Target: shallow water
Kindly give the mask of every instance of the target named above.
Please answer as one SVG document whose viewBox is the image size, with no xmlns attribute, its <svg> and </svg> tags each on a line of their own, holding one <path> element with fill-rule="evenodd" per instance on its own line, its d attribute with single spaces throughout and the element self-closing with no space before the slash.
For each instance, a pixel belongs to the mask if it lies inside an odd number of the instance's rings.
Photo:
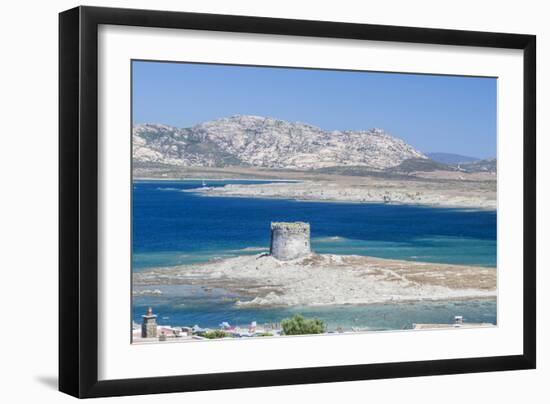
<svg viewBox="0 0 550 404">
<path fill-rule="evenodd" d="M 192 326 L 197 325 L 204 327 L 215 328 L 225 320 L 232 325 L 246 325 L 256 320 L 259 324 L 280 323 L 282 319 L 291 317 L 295 314 L 320 318 L 326 323 L 329 330 L 335 330 L 339 327 L 348 330 L 354 327 L 378 330 L 406 329 L 411 328 L 413 323 L 453 323 L 455 315 L 463 315 L 466 322 L 496 324 L 496 299 L 464 301 L 428 301 L 424 302 L 362 305 L 354 306 L 346 305 L 303 307 L 242 308 L 234 306 L 236 296 L 219 289 L 205 289 L 198 286 L 187 286 L 177 285 L 153 287 L 163 292 L 162 296 L 142 296 L 135 298 L 134 313 L 134 321 L 141 323 L 141 316 L 151 305 L 159 315 L 157 323 L 165 325 Z"/>
</svg>

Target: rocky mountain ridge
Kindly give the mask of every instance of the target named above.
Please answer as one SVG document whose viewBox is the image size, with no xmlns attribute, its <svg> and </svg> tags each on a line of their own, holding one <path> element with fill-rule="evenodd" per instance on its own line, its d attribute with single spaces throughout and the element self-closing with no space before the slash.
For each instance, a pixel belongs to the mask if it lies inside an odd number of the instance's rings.
<svg viewBox="0 0 550 404">
<path fill-rule="evenodd" d="M 365 167 L 376 170 L 382 170 L 397 166 L 409 159 L 428 159 L 425 155 L 402 140 L 392 136 L 381 129 L 373 129 L 362 131 L 326 131 L 312 125 L 298 122 L 289 122 L 272 118 L 242 115 L 236 115 L 199 124 L 189 128 L 180 128 L 159 124 L 138 124 L 133 127 L 133 160 L 138 163 L 159 163 L 183 167 L 221 167 L 234 166 L 304 170 L 346 166 Z"/>
</svg>

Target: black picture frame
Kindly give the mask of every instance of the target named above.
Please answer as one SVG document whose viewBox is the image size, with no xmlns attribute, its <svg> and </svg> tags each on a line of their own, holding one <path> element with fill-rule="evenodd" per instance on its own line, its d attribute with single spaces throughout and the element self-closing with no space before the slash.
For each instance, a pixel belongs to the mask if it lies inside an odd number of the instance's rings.
<svg viewBox="0 0 550 404">
<path fill-rule="evenodd" d="M 481 32 L 270 18 L 111 8 L 77 7 L 59 14 L 59 391 L 81 398 L 284 385 L 495 371 L 535 368 L 536 364 L 536 154 L 536 37 L 532 35 Z M 98 28 L 99 24 L 251 33 L 350 39 L 517 49 L 523 50 L 524 67 L 523 114 L 524 155 L 523 160 L 524 200 L 523 325 L 523 355 L 505 356 L 289 369 L 99 381 L 98 376 L 98 79 Z"/>
</svg>

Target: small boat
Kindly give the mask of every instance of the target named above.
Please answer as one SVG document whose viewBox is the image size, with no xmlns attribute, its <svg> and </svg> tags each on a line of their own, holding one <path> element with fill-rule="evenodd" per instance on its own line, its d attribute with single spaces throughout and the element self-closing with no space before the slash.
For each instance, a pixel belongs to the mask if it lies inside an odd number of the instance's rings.
<svg viewBox="0 0 550 404">
<path fill-rule="evenodd" d="M 202 182 L 202 187 L 206 187 L 206 183 L 203 179 Z"/>
</svg>

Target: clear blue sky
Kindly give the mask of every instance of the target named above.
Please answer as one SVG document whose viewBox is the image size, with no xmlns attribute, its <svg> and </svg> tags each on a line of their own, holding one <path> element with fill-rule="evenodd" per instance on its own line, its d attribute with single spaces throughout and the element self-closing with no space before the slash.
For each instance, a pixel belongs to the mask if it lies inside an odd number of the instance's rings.
<svg viewBox="0 0 550 404">
<path fill-rule="evenodd" d="M 312 124 L 326 130 L 356 130 L 377 127 L 404 140 L 423 152 L 448 152 L 483 158 L 494 157 L 496 153 L 496 79 L 463 77 L 276 68 L 133 61 L 133 123 L 160 123 L 181 127 L 189 127 L 201 122 L 233 115 L 257 115 Z"/>
</svg>

